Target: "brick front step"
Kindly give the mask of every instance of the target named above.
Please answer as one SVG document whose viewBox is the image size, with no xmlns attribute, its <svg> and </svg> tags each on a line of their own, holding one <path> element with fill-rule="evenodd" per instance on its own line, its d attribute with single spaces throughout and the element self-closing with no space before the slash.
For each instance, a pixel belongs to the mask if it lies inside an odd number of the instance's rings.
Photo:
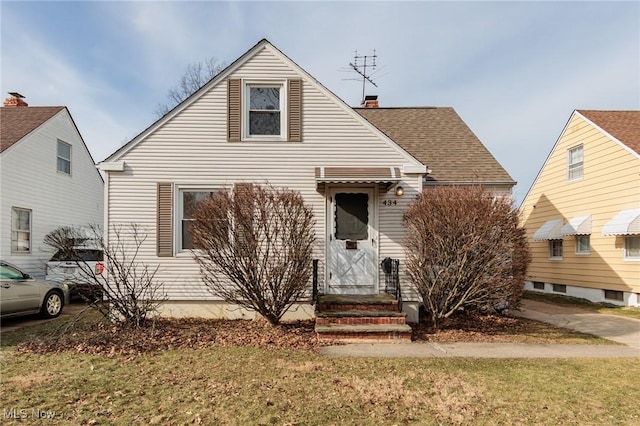
<svg viewBox="0 0 640 426">
<path fill-rule="evenodd" d="M 351 342 L 358 341 L 374 341 L 397 342 L 410 342 L 412 334 L 411 328 L 407 325 L 353 325 L 332 324 L 328 325 L 316 325 L 316 332 L 319 340 L 334 340 Z"/>
<path fill-rule="evenodd" d="M 317 313 L 316 322 L 317 325 L 340 324 L 361 325 L 366 324 L 391 325 L 389 324 L 399 325 L 406 324 L 406 314 L 395 311 L 369 310 L 350 310 L 348 311 L 321 311 Z"/>
</svg>

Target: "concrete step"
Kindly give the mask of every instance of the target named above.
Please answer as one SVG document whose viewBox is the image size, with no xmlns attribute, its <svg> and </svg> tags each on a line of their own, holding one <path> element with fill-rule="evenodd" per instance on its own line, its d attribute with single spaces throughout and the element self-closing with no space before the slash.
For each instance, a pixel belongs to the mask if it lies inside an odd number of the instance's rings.
<svg viewBox="0 0 640 426">
<path fill-rule="evenodd" d="M 319 340 L 332 340 L 350 342 L 364 341 L 369 342 L 379 341 L 380 342 L 397 342 L 406 343 L 411 342 L 412 332 L 411 327 L 406 324 L 368 325 L 355 325 L 335 324 L 319 325 L 317 324 L 315 328 Z"/>
</svg>

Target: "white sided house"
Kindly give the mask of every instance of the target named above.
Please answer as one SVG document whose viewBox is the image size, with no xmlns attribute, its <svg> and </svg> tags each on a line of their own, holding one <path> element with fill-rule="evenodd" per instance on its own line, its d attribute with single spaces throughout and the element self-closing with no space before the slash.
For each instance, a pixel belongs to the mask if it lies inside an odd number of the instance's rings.
<svg viewBox="0 0 640 426">
<path fill-rule="evenodd" d="M 141 260 L 153 267 L 160 266 L 156 278 L 163 282 L 168 301 L 163 305 L 163 314 L 175 316 L 219 316 L 231 318 L 247 317 L 251 314 L 215 299 L 202 282 L 186 230 L 192 201 L 200 193 L 212 192 L 242 183 L 269 184 L 299 191 L 314 211 L 316 226 L 317 289 L 321 295 L 376 295 L 387 292 L 392 284 L 381 263 L 386 258 L 399 260 L 399 278 L 403 307 L 410 321 L 417 321 L 419 301 L 404 272 L 404 242 L 403 213 L 425 184 L 484 184 L 497 191 L 509 193 L 515 183 L 468 128 L 452 108 L 379 108 L 374 99 L 362 108 L 351 108 L 266 40 L 262 40 L 190 97 L 104 161 L 99 166 L 106 174 L 106 209 L 108 226 L 136 223 L 146 227 L 149 237 L 142 249 Z M 285 318 L 314 316 L 310 300 L 304 300 L 292 308 Z"/>
<path fill-rule="evenodd" d="M 35 277 L 44 278 L 45 268 L 53 249 L 43 244 L 44 235 L 61 226 L 85 226 L 89 224 L 103 225 L 104 182 L 67 108 L 63 106 L 45 107 L 30 107 L 19 93 L 12 93 L 0 110 L 1 139 L 0 152 L 0 258 L 16 265 Z"/>
</svg>

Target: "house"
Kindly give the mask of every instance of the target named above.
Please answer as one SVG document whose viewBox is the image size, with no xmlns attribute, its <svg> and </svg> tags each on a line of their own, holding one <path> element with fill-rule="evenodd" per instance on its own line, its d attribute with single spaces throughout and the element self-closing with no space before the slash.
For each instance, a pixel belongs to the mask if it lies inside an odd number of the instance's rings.
<svg viewBox="0 0 640 426">
<path fill-rule="evenodd" d="M 0 188 L 1 192 L 0 203 L 0 258 L 20 267 L 35 277 L 44 278 L 45 266 L 52 254 L 52 249 L 42 243 L 45 235 L 60 226 L 80 226 L 91 224 L 102 226 L 104 213 L 103 204 L 103 180 L 67 108 L 63 106 L 30 107 L 19 93 L 11 93 L 0 110 Z"/>
<path fill-rule="evenodd" d="M 640 111 L 610 111 L 576 110 L 572 114 L 524 200 L 521 207 L 522 222 L 526 228 L 533 257 L 525 287 L 529 290 L 584 298 L 594 302 L 606 302 L 619 305 L 640 306 Z"/>
<path fill-rule="evenodd" d="M 483 184 L 500 193 L 509 194 L 514 182 L 452 108 L 380 108 L 376 99 L 370 97 L 362 108 L 351 108 L 266 40 L 262 40 L 190 97 L 98 165 L 106 174 L 107 200 L 107 222 L 109 226 L 135 222 L 145 227 L 150 237 L 141 251 L 141 260 L 153 267 L 159 267 L 156 277 L 164 283 L 168 300 L 163 306 L 163 314 L 170 315 L 245 317 L 247 313 L 215 300 L 201 281 L 198 267 L 193 258 L 185 225 L 190 219 L 184 203 L 196 193 L 230 189 L 239 183 L 266 183 L 299 191 L 315 213 L 318 269 L 318 292 L 326 294 L 377 294 L 385 291 L 385 274 L 381 263 L 385 258 L 400 259 L 399 278 L 403 296 L 403 308 L 415 322 L 419 304 L 403 270 L 403 212 L 425 185 L 444 184 Z M 336 233 L 337 226 L 351 226 L 334 213 L 346 207 L 355 211 L 354 231 L 348 239 Z M 310 303 L 303 301 L 289 312 L 289 318 L 313 316 Z"/>
</svg>

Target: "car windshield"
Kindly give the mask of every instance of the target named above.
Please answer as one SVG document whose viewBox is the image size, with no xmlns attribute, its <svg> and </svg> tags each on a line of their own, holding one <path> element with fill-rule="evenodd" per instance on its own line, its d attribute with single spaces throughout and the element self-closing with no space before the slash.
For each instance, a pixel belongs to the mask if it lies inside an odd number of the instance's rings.
<svg viewBox="0 0 640 426">
<path fill-rule="evenodd" d="M 60 250 L 53 255 L 50 261 L 103 261 L 103 254 L 102 250 L 90 249 L 72 249 L 70 250 Z"/>
</svg>

